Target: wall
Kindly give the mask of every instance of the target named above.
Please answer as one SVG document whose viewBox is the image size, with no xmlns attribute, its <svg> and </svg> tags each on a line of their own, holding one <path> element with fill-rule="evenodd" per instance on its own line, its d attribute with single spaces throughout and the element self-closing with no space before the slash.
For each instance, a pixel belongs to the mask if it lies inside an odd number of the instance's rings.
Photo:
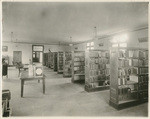
<svg viewBox="0 0 150 119">
<path fill-rule="evenodd" d="M 44 45 L 44 53 L 48 52 L 50 48 L 51 52 L 65 51 L 71 51 L 71 47 L 70 46 L 66 46 L 60 45 L 61 46 L 57 45 Z"/>
<path fill-rule="evenodd" d="M 29 63 L 29 59 L 32 59 L 32 44 L 26 44 L 18 43 L 16 48 L 16 43 L 9 43 L 3 42 L 2 45 L 4 46 L 8 46 L 8 52 L 2 52 L 2 55 L 9 56 L 9 64 L 12 65 L 13 57 L 13 51 L 22 51 L 22 62 L 23 64 L 27 64 Z M 48 52 L 49 51 L 49 47 L 50 48 L 52 52 L 65 51 L 71 51 L 71 47 L 70 46 L 66 46 L 52 45 L 44 45 L 44 52 Z"/>
<path fill-rule="evenodd" d="M 139 43 L 138 38 L 148 37 L 148 29 L 144 29 L 136 31 L 128 32 L 130 31 L 126 32 L 122 32 L 122 34 L 127 34 L 128 38 L 127 45 L 127 47 L 144 48 L 148 48 L 148 42 Z M 115 35 L 112 36 L 104 38 L 97 40 L 99 39 L 93 40 L 94 44 L 94 48 L 97 49 L 109 49 L 111 47 L 111 43 L 110 40 L 114 38 L 113 37 L 117 36 Z M 74 45 L 73 50 L 78 47 L 77 51 L 78 50 L 85 50 L 86 48 L 86 43 L 82 43 L 80 44 Z M 100 47 L 99 44 L 102 43 L 103 43 L 103 46 Z M 117 35 L 119 35 L 118 33 Z"/>
</svg>

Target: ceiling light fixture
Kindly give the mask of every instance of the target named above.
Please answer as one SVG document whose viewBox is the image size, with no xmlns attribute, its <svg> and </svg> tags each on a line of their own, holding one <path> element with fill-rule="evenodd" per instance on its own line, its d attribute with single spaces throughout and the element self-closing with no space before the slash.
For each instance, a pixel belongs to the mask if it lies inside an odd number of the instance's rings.
<svg viewBox="0 0 150 119">
<path fill-rule="evenodd" d="M 69 46 L 73 46 L 72 41 L 72 37 L 70 37 L 71 43 L 70 42 Z"/>
</svg>

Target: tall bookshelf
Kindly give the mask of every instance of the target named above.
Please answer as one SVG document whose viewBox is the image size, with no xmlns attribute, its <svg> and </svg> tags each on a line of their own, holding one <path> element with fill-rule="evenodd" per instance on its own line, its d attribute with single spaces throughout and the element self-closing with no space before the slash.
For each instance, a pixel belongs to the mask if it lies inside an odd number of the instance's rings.
<svg viewBox="0 0 150 119">
<path fill-rule="evenodd" d="M 98 50 L 94 49 L 96 50 L 87 50 L 85 53 L 85 90 L 89 92 L 96 91 L 104 90 L 109 89 L 110 83 L 110 68 L 109 59 L 110 59 L 109 55 L 109 51 L 107 50 Z"/>
<path fill-rule="evenodd" d="M 53 69 L 53 53 L 52 52 L 48 52 L 48 67 L 52 69 Z"/>
<path fill-rule="evenodd" d="M 72 82 L 78 81 L 82 81 L 80 80 L 85 81 L 85 51 L 72 51 Z"/>
<path fill-rule="evenodd" d="M 125 108 L 126 107 L 139 104 L 140 103 L 147 102 L 148 100 L 148 56 L 148 51 L 147 49 L 129 48 L 111 48 L 110 53 L 110 102 L 109 102 L 111 106 L 115 107 L 117 109 Z"/>
<path fill-rule="evenodd" d="M 63 56 L 64 52 L 58 52 L 57 57 L 57 73 L 61 73 L 62 75 L 63 71 Z"/>
<path fill-rule="evenodd" d="M 64 52 L 64 56 L 63 54 L 64 58 L 63 63 L 64 68 L 63 66 L 64 70 L 63 68 L 63 77 L 71 77 L 71 75 L 72 77 L 71 72 L 72 74 L 71 69 L 72 71 L 71 67 L 72 59 L 72 55 L 71 54 L 73 53 L 69 52 Z"/>
<path fill-rule="evenodd" d="M 47 55 L 48 57 L 47 53 L 43 53 L 43 65 L 46 66 L 47 66 L 47 62 L 48 58 Z"/>
<path fill-rule="evenodd" d="M 50 52 L 50 68 L 53 69 L 53 52 Z"/>
<path fill-rule="evenodd" d="M 44 63 L 45 61 L 45 66 L 48 67 L 48 53 L 44 53 L 44 58 L 45 56 L 44 61 L 45 59 Z"/>
<path fill-rule="evenodd" d="M 53 70 L 56 71 L 57 71 L 57 52 L 53 52 Z"/>
</svg>

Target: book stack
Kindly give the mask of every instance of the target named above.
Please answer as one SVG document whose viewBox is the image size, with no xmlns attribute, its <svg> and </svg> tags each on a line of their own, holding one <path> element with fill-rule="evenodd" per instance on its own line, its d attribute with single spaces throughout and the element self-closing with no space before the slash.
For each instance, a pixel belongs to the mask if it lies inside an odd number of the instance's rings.
<svg viewBox="0 0 150 119">
<path fill-rule="evenodd" d="M 86 61 L 86 65 L 88 65 L 85 67 L 89 69 L 87 69 L 89 73 L 90 74 L 85 75 L 87 76 L 86 79 L 86 85 L 88 88 L 89 89 L 95 89 L 100 87 L 104 87 L 109 85 L 110 68 L 109 61 L 109 52 L 106 50 L 103 51 L 99 50 L 92 50 L 90 51 L 86 54 L 88 58 Z"/>
</svg>

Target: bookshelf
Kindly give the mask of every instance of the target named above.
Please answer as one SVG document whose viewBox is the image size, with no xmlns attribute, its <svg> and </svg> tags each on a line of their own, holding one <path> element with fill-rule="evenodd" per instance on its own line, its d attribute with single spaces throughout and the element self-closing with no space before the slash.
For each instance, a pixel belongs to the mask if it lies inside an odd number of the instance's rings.
<svg viewBox="0 0 150 119">
<path fill-rule="evenodd" d="M 87 50 L 85 53 L 85 90 L 89 92 L 96 91 L 104 90 L 108 90 L 110 85 L 110 66 L 109 61 L 110 57 L 109 56 L 109 51 L 107 50 L 98 50 L 94 49 L 96 50 Z"/>
<path fill-rule="evenodd" d="M 57 73 L 60 74 L 58 73 L 62 74 L 63 72 L 63 56 L 64 52 L 58 52 L 57 57 Z"/>
<path fill-rule="evenodd" d="M 71 52 L 64 52 L 64 56 L 63 54 L 64 58 L 63 63 L 64 68 L 63 66 L 64 70 L 63 68 L 63 77 L 71 77 L 71 72 L 72 74 L 71 69 L 72 57 L 71 53 L 72 54 Z"/>
<path fill-rule="evenodd" d="M 53 52 L 53 70 L 56 71 L 57 71 L 57 52 Z"/>
<path fill-rule="evenodd" d="M 46 66 L 47 66 L 48 58 L 48 53 L 43 53 L 43 65 Z"/>
<path fill-rule="evenodd" d="M 148 51 L 147 49 L 129 48 L 111 48 L 110 53 L 110 101 L 110 105 L 117 109 L 125 108 L 126 107 L 139 104 L 140 103 L 147 102 L 148 100 Z"/>
<path fill-rule="evenodd" d="M 50 52 L 50 68 L 53 69 L 53 52 Z"/>
<path fill-rule="evenodd" d="M 53 54 L 52 52 L 48 52 L 48 66 L 49 68 L 53 68 L 52 60 Z"/>
<path fill-rule="evenodd" d="M 85 51 L 72 51 L 72 80 L 71 81 L 73 82 L 83 80 L 81 81 L 85 81 Z"/>
</svg>

